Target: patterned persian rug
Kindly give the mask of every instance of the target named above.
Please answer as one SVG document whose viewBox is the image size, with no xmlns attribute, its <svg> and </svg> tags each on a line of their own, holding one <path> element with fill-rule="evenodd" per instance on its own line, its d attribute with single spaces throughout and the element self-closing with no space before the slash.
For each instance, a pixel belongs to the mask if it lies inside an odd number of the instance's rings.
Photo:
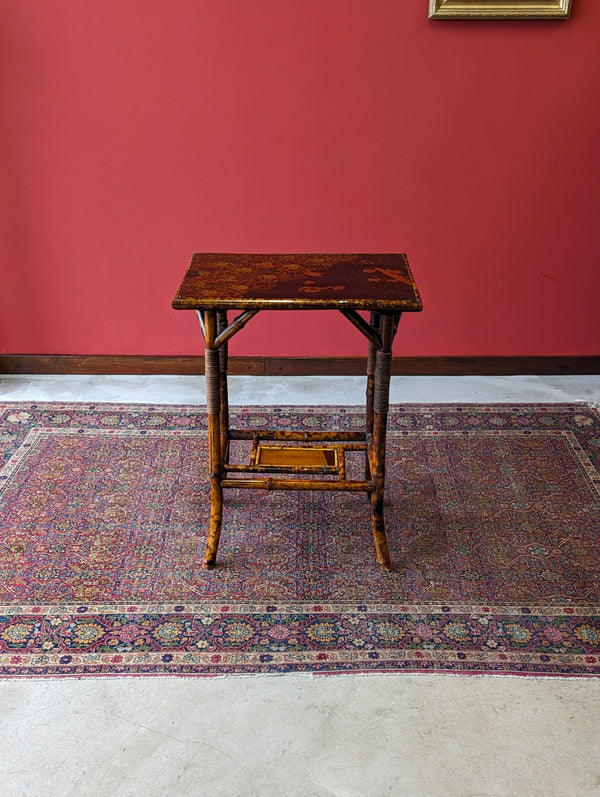
<svg viewBox="0 0 600 797">
<path fill-rule="evenodd" d="M 598 676 L 600 667 L 600 415 L 587 405 L 440 405 L 392 407 L 388 437 L 386 518 L 394 571 L 382 574 L 375 560 L 366 495 L 227 490 L 218 568 L 210 572 L 200 569 L 208 516 L 206 420 L 203 407 L 16 403 L 0 406 L 0 674 L 6 677 L 162 674 L 199 675 L 299 672 L 433 672 Z M 351 429 L 363 425 L 360 408 L 283 408 L 235 408 L 235 427 Z"/>
</svg>

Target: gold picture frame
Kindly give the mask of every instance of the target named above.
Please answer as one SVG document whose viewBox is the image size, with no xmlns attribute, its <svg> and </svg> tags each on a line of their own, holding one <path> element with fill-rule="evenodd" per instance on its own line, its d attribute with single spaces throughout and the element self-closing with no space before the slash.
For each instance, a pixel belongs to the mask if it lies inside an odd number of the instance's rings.
<svg viewBox="0 0 600 797">
<path fill-rule="evenodd" d="M 436 19 L 503 18 L 508 19 L 517 19 L 521 18 L 542 19 L 546 18 L 565 19 L 569 17 L 571 8 L 571 0 L 429 0 L 429 19 Z"/>
</svg>

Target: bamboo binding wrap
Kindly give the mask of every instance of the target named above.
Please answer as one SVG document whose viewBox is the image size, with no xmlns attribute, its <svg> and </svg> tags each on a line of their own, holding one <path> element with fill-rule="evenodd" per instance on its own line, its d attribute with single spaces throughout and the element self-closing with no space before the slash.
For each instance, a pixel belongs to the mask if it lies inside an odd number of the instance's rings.
<svg viewBox="0 0 600 797">
<path fill-rule="evenodd" d="M 389 406 L 389 384 L 391 371 L 392 353 L 379 350 L 376 353 L 374 389 L 374 396 L 373 400 L 375 412 L 381 414 L 387 413 Z"/>
<path fill-rule="evenodd" d="M 207 410 L 210 415 L 219 414 L 220 410 L 220 360 L 219 349 L 205 349 L 205 369 Z"/>
</svg>

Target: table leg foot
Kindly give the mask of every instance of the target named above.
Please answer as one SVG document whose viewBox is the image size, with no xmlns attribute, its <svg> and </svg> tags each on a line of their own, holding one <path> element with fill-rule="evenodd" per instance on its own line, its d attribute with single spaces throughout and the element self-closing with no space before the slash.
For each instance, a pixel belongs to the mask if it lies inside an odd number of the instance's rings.
<svg viewBox="0 0 600 797">
<path fill-rule="evenodd" d="M 373 534 L 376 552 L 377 560 L 382 570 L 387 571 L 392 571 L 392 565 L 386 535 L 383 508 L 383 495 L 379 496 L 373 493 L 371 497 L 371 515 Z"/>
<path fill-rule="evenodd" d="M 218 479 L 213 476 L 211 487 L 211 501 L 210 524 L 206 548 L 202 564 L 202 568 L 211 569 L 215 566 L 217 553 L 222 525 L 223 507 L 223 500 L 222 489 Z"/>
</svg>

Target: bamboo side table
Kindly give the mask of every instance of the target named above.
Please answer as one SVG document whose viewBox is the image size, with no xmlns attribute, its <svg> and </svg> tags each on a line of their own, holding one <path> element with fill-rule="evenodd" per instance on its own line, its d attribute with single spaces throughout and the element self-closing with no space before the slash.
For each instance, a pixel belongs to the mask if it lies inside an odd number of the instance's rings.
<svg viewBox="0 0 600 797">
<path fill-rule="evenodd" d="M 383 570 L 391 570 L 383 510 L 387 419 L 393 341 L 402 312 L 421 311 L 422 303 L 405 254 L 215 254 L 195 253 L 173 302 L 173 309 L 197 310 L 205 341 L 205 367 L 209 440 L 210 497 L 210 525 L 203 566 L 211 569 L 215 564 L 223 517 L 223 489 L 234 488 L 273 490 L 364 491 L 370 495 L 371 517 L 377 560 Z M 339 310 L 368 340 L 365 429 L 354 432 L 247 430 L 230 429 L 227 381 L 228 342 L 259 310 L 287 310 Z M 365 478 L 360 480 L 346 478 L 346 452 L 359 450 L 365 453 Z M 230 442 L 238 440 L 252 441 L 250 463 L 241 465 L 229 462 Z M 371 318 L 367 321 L 358 311 L 369 311 Z M 236 318 L 229 319 L 228 311 L 240 311 Z"/>
</svg>

